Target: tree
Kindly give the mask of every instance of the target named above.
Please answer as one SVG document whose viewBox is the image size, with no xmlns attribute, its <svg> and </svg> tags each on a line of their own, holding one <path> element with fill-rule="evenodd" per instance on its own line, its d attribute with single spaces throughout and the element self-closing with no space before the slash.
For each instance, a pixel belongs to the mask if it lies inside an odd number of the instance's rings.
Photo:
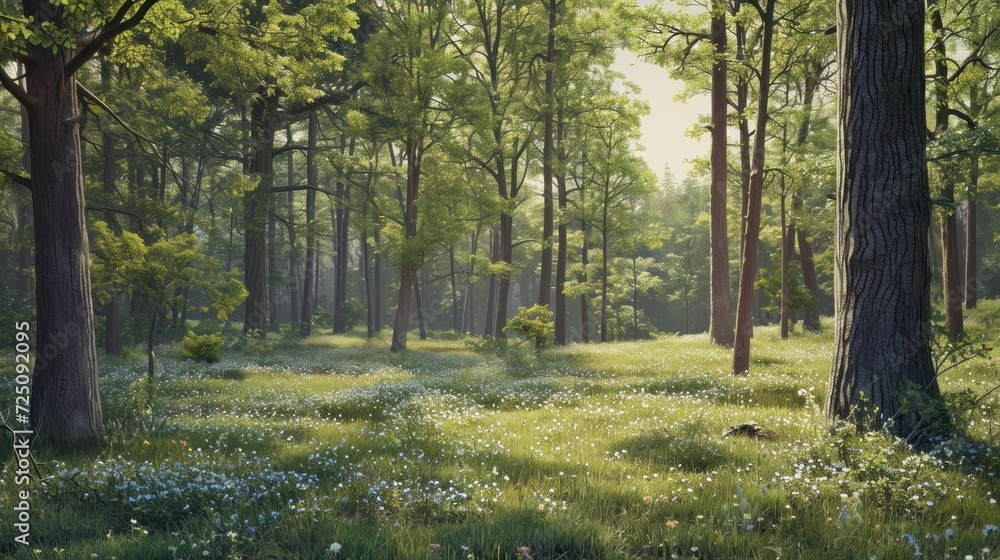
<svg viewBox="0 0 1000 560">
<path fill-rule="evenodd" d="M 449 76 L 456 68 L 455 61 L 448 51 L 450 3 L 438 0 L 426 0 L 416 3 L 388 1 L 379 6 L 384 27 L 371 39 L 364 56 L 361 78 L 367 82 L 366 94 L 367 111 L 374 114 L 375 124 L 385 130 L 385 135 L 400 146 L 400 153 L 390 144 L 390 155 L 397 161 L 405 162 L 405 191 L 400 197 L 404 209 L 399 224 L 402 230 L 396 254 L 401 273 L 391 348 L 393 352 L 405 351 L 411 311 L 411 296 L 415 288 L 417 269 L 421 266 L 423 255 L 422 239 L 418 239 L 418 205 L 424 156 L 439 140 L 446 123 L 450 121 L 442 106 L 443 91 Z"/>
<path fill-rule="evenodd" d="M 771 83 L 771 53 L 774 30 L 774 7 L 776 0 L 766 0 L 766 6 L 756 5 L 761 17 L 763 27 L 759 78 L 757 120 L 754 138 L 754 149 L 744 216 L 744 231 L 742 236 L 739 293 L 737 308 L 733 366 L 732 372 L 737 375 L 747 373 L 750 366 L 750 342 L 753 326 L 753 294 L 757 268 L 764 173 L 766 130 L 768 121 L 768 100 Z"/>
<path fill-rule="evenodd" d="M 86 1 L 72 6 L 40 0 L 25 0 L 19 15 L 3 18 L 0 57 L 5 63 L 13 58 L 24 63 L 26 88 L 0 68 L 0 82 L 27 110 L 35 252 L 37 335 L 36 357 L 31 396 L 31 421 L 37 440 L 58 449 L 79 449 L 98 442 L 102 434 L 102 418 L 98 382 L 88 238 L 86 227 L 80 132 L 79 86 L 76 80 L 77 72 L 111 41 L 137 26 L 159 0 L 126 0 L 113 11 L 97 2 Z"/>
<path fill-rule="evenodd" d="M 865 430 L 889 423 L 892 432 L 910 441 L 920 440 L 930 421 L 924 411 L 901 408 L 903 393 L 912 389 L 936 401 L 940 395 L 930 352 L 930 273 L 928 255 L 930 208 L 926 161 L 926 121 L 924 91 L 924 5 L 919 0 L 859 2 L 855 0 L 839 0 L 837 21 L 840 101 L 838 115 L 839 136 L 836 241 L 836 347 L 830 383 L 827 413 L 830 418 L 847 420 Z"/>
<path fill-rule="evenodd" d="M 727 119 L 728 105 L 725 15 L 726 5 L 717 1 L 712 5 L 711 37 L 715 52 L 711 80 L 711 161 L 710 240 L 710 338 L 713 343 L 724 346 L 732 346 L 734 340 L 733 321 L 730 290 L 728 229 L 726 216 L 727 180 Z"/>
</svg>

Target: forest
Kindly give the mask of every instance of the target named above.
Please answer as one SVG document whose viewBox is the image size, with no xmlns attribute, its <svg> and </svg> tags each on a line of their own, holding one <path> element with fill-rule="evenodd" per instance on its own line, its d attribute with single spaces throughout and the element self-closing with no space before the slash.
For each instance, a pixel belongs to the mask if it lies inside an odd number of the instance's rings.
<svg viewBox="0 0 1000 560">
<path fill-rule="evenodd" d="M 1000 245 L 1000 14 L 992 0 L 70 0 L 0 1 L 0 341 L 0 449 L 0 555 L 11 558 L 449 558 L 462 559 L 829 558 L 1000 558 Z M 640 89 L 623 57 L 681 87 L 678 95 Z M 678 167 L 659 164 L 695 139 L 702 152 Z M 649 129 L 676 140 L 649 143 Z"/>
</svg>

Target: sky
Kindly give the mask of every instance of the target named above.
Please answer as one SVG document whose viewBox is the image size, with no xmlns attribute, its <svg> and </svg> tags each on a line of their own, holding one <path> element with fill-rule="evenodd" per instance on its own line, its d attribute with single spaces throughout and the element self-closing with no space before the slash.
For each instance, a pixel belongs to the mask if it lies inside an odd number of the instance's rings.
<svg viewBox="0 0 1000 560">
<path fill-rule="evenodd" d="M 708 95 L 700 95 L 681 103 L 674 100 L 675 95 L 682 89 L 683 83 L 670 78 L 667 69 L 642 61 L 629 51 L 619 51 L 613 69 L 624 74 L 628 80 L 638 85 L 642 90 L 637 96 L 649 103 L 650 112 L 642 121 L 642 143 L 646 149 L 643 155 L 652 170 L 661 178 L 664 164 L 669 164 L 675 178 L 680 181 L 692 167 L 686 160 L 696 156 L 707 156 L 709 149 L 709 141 L 707 132 L 697 140 L 683 135 L 697 120 L 700 115 L 710 113 L 710 100 Z"/>
</svg>

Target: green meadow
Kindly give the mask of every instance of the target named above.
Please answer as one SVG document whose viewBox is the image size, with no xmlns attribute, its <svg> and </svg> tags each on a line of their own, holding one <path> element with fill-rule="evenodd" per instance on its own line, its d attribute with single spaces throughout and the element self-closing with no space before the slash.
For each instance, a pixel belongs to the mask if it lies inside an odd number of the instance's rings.
<svg viewBox="0 0 1000 560">
<path fill-rule="evenodd" d="M 954 404 L 958 436 L 920 454 L 890 437 L 831 425 L 823 415 L 833 339 L 827 334 L 796 332 L 785 342 L 771 326 L 755 329 L 752 373 L 743 377 L 729 376 L 730 351 L 710 345 L 707 335 L 665 336 L 650 341 L 585 345 L 503 356 L 480 354 L 456 336 L 414 341 L 405 355 L 389 354 L 387 338 L 321 335 L 304 340 L 276 337 L 247 349 L 225 348 L 221 362 L 206 364 L 180 359 L 179 344 L 162 345 L 152 411 L 148 407 L 143 353 L 102 361 L 102 394 L 107 437 L 102 449 L 74 456 L 37 456 L 31 482 L 30 547 L 13 544 L 16 464 L 9 456 L 2 477 L 0 552 L 5 558 L 136 559 L 208 558 L 339 559 L 424 558 L 473 559 L 642 559 L 646 558 L 805 559 L 1000 558 L 1000 427 L 997 352 L 957 365 L 941 375 L 942 388 Z M 969 318 L 969 330 L 1000 348 L 1000 306 L 988 301 Z M 770 437 L 723 436 L 728 426 L 757 421 Z"/>
</svg>

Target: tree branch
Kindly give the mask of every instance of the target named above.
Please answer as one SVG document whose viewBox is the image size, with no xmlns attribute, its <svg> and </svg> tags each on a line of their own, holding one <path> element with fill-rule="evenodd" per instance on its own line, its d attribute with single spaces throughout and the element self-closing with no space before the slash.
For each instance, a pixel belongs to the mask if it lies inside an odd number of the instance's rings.
<svg viewBox="0 0 1000 560">
<path fill-rule="evenodd" d="M 126 20 L 125 17 L 136 4 L 136 0 L 126 0 L 120 7 L 116 14 L 104 25 L 99 33 L 93 34 L 81 40 L 82 47 L 67 64 L 64 69 L 65 75 L 72 76 L 106 44 L 117 36 L 139 24 L 144 18 L 147 13 L 159 0 L 144 0 L 134 14 Z"/>
</svg>

